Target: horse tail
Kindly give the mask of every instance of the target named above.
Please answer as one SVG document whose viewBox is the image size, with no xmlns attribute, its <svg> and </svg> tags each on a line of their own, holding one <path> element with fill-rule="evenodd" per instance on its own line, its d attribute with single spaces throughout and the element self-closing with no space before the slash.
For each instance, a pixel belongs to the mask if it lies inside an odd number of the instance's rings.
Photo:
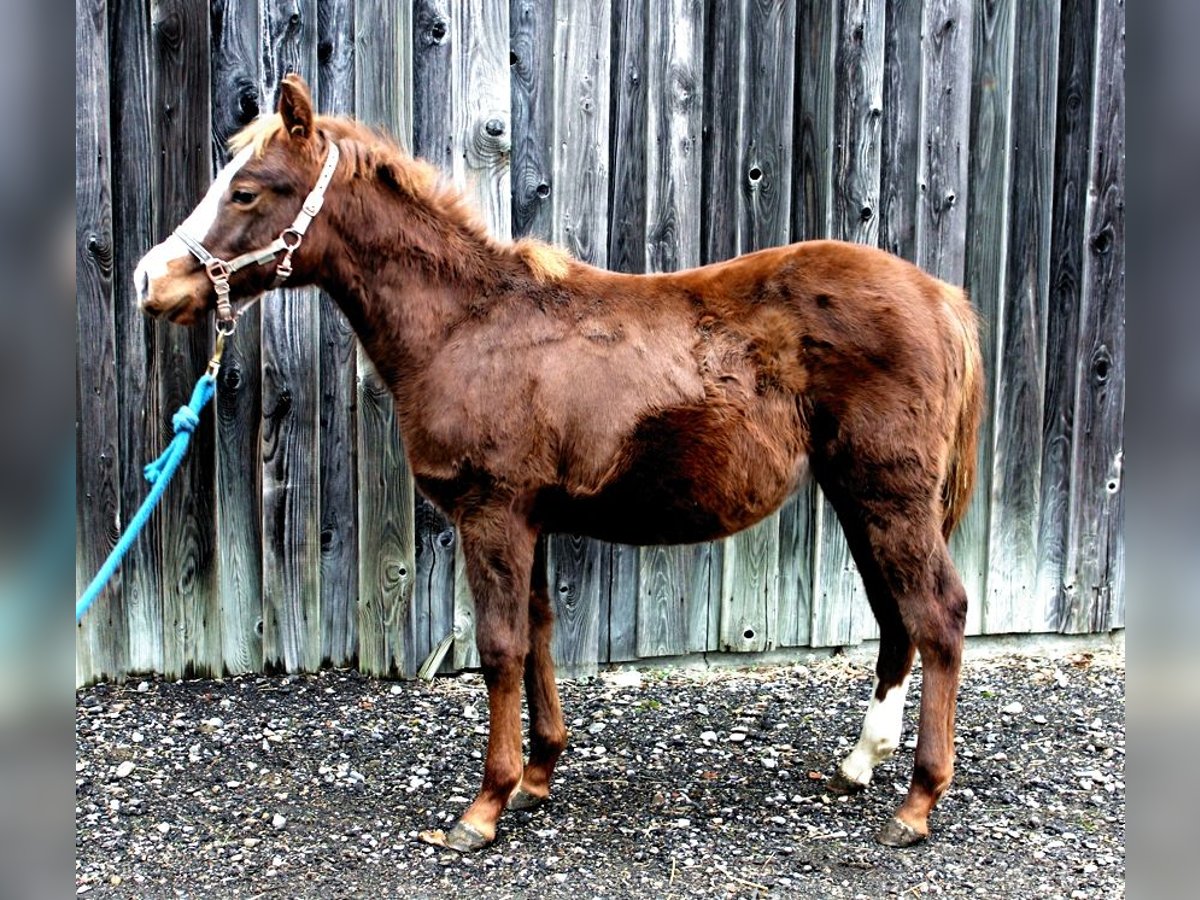
<svg viewBox="0 0 1200 900">
<path fill-rule="evenodd" d="M 984 390 L 978 319 L 964 291 L 949 285 L 943 285 L 943 293 L 951 324 L 950 335 L 951 359 L 957 378 L 952 381 L 948 407 L 953 417 L 951 439 L 942 488 L 943 518 L 943 534 L 947 541 L 964 514 L 971 498 L 976 477 L 978 432 L 984 404 Z"/>
</svg>

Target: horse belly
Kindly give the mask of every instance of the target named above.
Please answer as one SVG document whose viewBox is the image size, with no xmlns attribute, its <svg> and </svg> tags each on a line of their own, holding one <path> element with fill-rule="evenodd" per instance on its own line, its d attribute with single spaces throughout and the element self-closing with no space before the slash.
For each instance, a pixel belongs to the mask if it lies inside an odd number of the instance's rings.
<svg viewBox="0 0 1200 900">
<path fill-rule="evenodd" d="M 749 527 L 777 509 L 807 477 L 807 459 L 798 417 L 784 411 L 783 415 L 729 416 L 702 407 L 670 410 L 642 423 L 626 444 L 623 461 L 612 480 L 596 492 L 580 496 L 558 488 L 544 496 L 542 519 L 546 530 L 584 535 L 614 542 L 641 545 L 693 543 L 722 537 Z"/>
</svg>

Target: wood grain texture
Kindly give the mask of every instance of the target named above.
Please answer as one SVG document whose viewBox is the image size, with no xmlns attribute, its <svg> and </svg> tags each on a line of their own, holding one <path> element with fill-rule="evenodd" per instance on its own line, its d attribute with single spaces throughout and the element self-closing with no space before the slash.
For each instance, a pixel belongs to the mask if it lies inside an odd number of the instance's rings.
<svg viewBox="0 0 1200 900">
<path fill-rule="evenodd" d="M 649 115 L 647 111 L 648 71 L 652 58 L 648 56 L 647 5 L 643 0 L 612 0 L 612 24 L 611 103 L 609 153 L 611 174 L 609 212 L 608 267 L 616 271 L 639 273 L 646 271 L 647 164 Z"/>
<path fill-rule="evenodd" d="M 1125 12 L 1123 0 L 1100 0 L 1096 41 L 1092 138 L 1089 166 L 1089 188 L 1085 227 L 1086 240 L 1076 363 L 1075 443 L 1073 447 L 1071 505 L 1065 580 L 1068 601 L 1061 630 L 1070 632 L 1103 631 L 1124 623 L 1123 440 L 1125 386 L 1125 232 L 1124 209 L 1125 183 Z"/>
<path fill-rule="evenodd" d="M 216 577 L 214 475 L 214 432 L 210 416 L 204 416 L 192 439 L 186 466 L 182 465 L 159 507 L 158 522 L 162 542 L 163 638 L 163 673 L 168 677 L 221 674 L 223 662 L 220 630 L 221 610 Z M 155 240 L 163 239 L 190 213 L 210 185 L 212 173 L 209 71 L 210 61 L 209 18 L 200 6 L 178 0 L 164 0 L 152 6 L 152 108 L 158 201 L 155 210 Z M 157 334 L 160 404 L 164 418 L 186 402 L 211 352 L 211 334 L 207 328 L 184 329 L 159 321 Z M 162 422 L 157 440 L 162 447 L 170 437 L 170 422 Z"/>
<path fill-rule="evenodd" d="M 818 0 L 798 0 L 796 16 L 797 44 L 795 54 L 795 100 L 793 154 L 792 238 L 797 241 L 830 237 L 834 138 L 834 111 L 837 20 L 832 5 Z"/>
<path fill-rule="evenodd" d="M 740 141 L 742 95 L 745 91 L 742 75 L 741 52 L 738 38 L 743 30 L 745 0 L 709 0 L 706 10 L 705 50 L 702 164 L 703 172 L 702 191 L 706 213 L 701 226 L 702 263 L 706 264 L 725 260 L 737 255 L 739 243 Z"/>
<path fill-rule="evenodd" d="M 737 251 L 744 252 L 788 243 L 790 234 L 792 116 L 794 112 L 794 43 L 777 41 L 776 35 L 794 33 L 796 9 L 793 0 L 746 0 L 739 39 L 745 41 L 739 116 L 739 175 Z M 751 651 L 771 647 L 779 600 L 779 522 L 777 513 L 758 525 L 726 540 L 722 561 L 722 606 L 719 645 L 724 649 Z"/>
<path fill-rule="evenodd" d="M 155 195 L 150 109 L 150 23 L 140 2 L 117 0 L 108 4 L 110 46 L 108 75 L 112 118 L 120 127 L 110 128 L 114 250 L 113 291 L 117 346 L 117 384 L 119 420 L 120 504 L 127 516 L 140 505 L 149 489 L 141 471 L 145 462 L 158 456 L 163 448 L 159 442 L 162 413 L 158 401 L 154 322 L 137 308 L 131 276 L 138 260 L 153 243 L 153 209 L 148 199 Z M 163 634 L 160 530 L 152 523 L 128 551 L 118 574 L 125 618 L 124 627 L 115 623 L 110 627 L 126 630 L 127 640 L 123 665 L 130 672 L 162 671 Z"/>
<path fill-rule="evenodd" d="M 952 547 L 970 595 L 968 631 L 1105 630 L 1125 622 L 1121 432 L 1124 400 L 1123 7 L 1118 1 L 912 0 L 604 0 L 219 0 L 209 5 L 88 0 L 79 7 L 79 108 L 80 171 L 79 290 L 107 303 L 80 302 L 78 495 L 100 503 L 79 513 L 79 578 L 104 555 L 120 523 L 146 493 L 140 467 L 168 441 L 170 413 L 185 400 L 211 348 L 211 333 L 152 322 L 135 309 L 128 275 L 139 256 L 187 215 L 207 186 L 229 135 L 272 102 L 279 73 L 297 67 L 309 80 L 321 111 L 354 112 L 457 178 L 498 232 L 554 239 L 583 259 L 627 272 L 675 268 L 798 239 L 838 236 L 881 245 L 967 288 L 981 314 L 990 405 L 981 437 L 979 488 Z M 226 356 L 211 429 L 206 416 L 178 482 L 113 583 L 111 619 L 78 638 L 77 682 L 120 672 L 202 673 L 261 669 L 266 649 L 273 666 L 355 663 L 373 674 L 411 674 L 447 629 L 457 634 L 452 667 L 476 666 L 470 599 L 453 530 L 412 488 L 389 394 L 369 368 L 339 311 L 316 294 L 269 300 L 266 330 L 251 312 Z M 551 549 L 551 590 L 560 614 L 555 649 L 572 675 L 650 654 L 859 642 L 875 633 L 835 517 L 812 484 L 786 504 L 772 526 L 701 548 L 638 549 L 559 538 Z M 275 599 L 264 617 L 263 585 Z"/>
<path fill-rule="evenodd" d="M 883 106 L 881 130 L 878 246 L 911 261 L 916 260 L 916 227 L 921 91 L 920 47 L 922 0 L 887 0 L 885 11 Z M 978 79 L 973 87 L 973 98 L 978 94 Z"/>
<path fill-rule="evenodd" d="M 410 626 L 419 632 L 413 636 L 414 658 L 418 663 L 422 662 L 444 637 L 455 629 L 455 587 L 457 536 L 455 529 L 434 505 L 418 493 L 415 497 L 416 577 L 413 605 L 417 612 L 410 620 Z"/>
<path fill-rule="evenodd" d="M 414 673 L 422 661 L 412 658 L 413 628 L 408 625 L 413 612 L 415 577 L 415 491 L 401 442 L 393 398 L 360 347 L 358 358 L 358 414 L 357 423 L 359 568 L 358 597 L 359 669 L 370 674 Z M 356 10 L 355 95 L 356 116 L 383 129 L 402 143 L 411 147 L 411 90 L 403 90 L 411 81 L 413 37 L 410 5 L 392 0 L 359 0 Z"/>
<path fill-rule="evenodd" d="M 449 166 L 455 181 L 481 213 L 492 233 L 503 239 L 512 235 L 513 203 L 511 189 L 510 155 L 512 147 L 512 88 L 509 67 L 509 8 L 505 3 L 462 0 L 446 13 L 451 54 L 447 57 L 446 106 L 450 111 L 445 145 L 451 147 Z M 474 608 L 461 551 L 457 554 L 454 597 L 455 665 L 467 660 L 477 665 L 478 659 L 474 644 Z M 441 31 L 435 20 L 431 28 L 431 38 Z"/>
<path fill-rule="evenodd" d="M 448 3 L 443 0 L 418 0 L 413 9 L 413 64 L 412 145 L 415 154 L 436 164 L 445 172 L 452 172 L 457 125 L 447 113 L 452 104 L 451 75 L 455 45 L 451 38 Z M 413 658 L 419 664 L 446 634 L 455 628 L 456 577 L 463 582 L 463 601 L 470 602 L 465 573 L 460 567 L 456 569 L 457 537 L 452 527 L 434 506 L 418 495 L 416 499 L 415 524 L 416 580 L 410 622 Z M 471 641 L 471 633 L 467 632 L 463 639 Z"/>
<path fill-rule="evenodd" d="M 293 672 L 314 670 L 321 661 L 319 472 L 318 431 L 321 397 L 311 373 L 319 372 L 319 315 L 316 289 L 283 289 L 270 292 L 262 299 L 262 457 L 263 579 L 264 616 L 263 651 L 265 667 Z M 274 99 L 280 79 L 288 72 L 299 72 L 306 80 L 315 81 L 317 63 L 316 0 L 267 0 L 263 6 L 263 94 Z"/>
<path fill-rule="evenodd" d="M 834 127 L 838 22 L 835 9 L 828 3 L 800 0 L 797 5 L 797 29 L 792 222 L 792 240 L 805 240 L 831 237 L 835 148 Z M 821 644 L 823 632 L 833 632 L 839 642 L 843 638 L 840 629 L 826 626 L 828 619 L 842 614 L 835 604 L 822 604 L 820 554 L 822 522 L 833 515 L 816 483 L 809 483 L 780 513 L 780 645 L 785 646 L 792 642 Z"/>
<path fill-rule="evenodd" d="M 1066 571 L 1072 499 L 1077 369 L 1081 303 L 1084 278 L 1085 222 L 1089 187 L 1095 64 L 1097 4 L 1064 4 L 1061 8 L 1054 158 L 1054 202 L 1051 239 L 1050 294 L 1047 324 L 1047 367 L 1044 388 L 1038 568 L 1034 626 L 1042 630 L 1058 630 L 1065 622 L 1070 601 Z"/>
<path fill-rule="evenodd" d="M 608 254 L 607 267 L 617 271 L 638 273 L 647 271 L 647 142 L 649 122 L 647 102 L 649 64 L 647 24 L 648 6 L 643 0 L 612 0 L 610 91 L 609 161 Z M 601 657 L 629 661 L 637 658 L 638 620 L 640 601 L 639 576 L 641 549 L 613 544 L 605 570 L 609 578 L 607 615 L 602 618 Z"/>
<path fill-rule="evenodd" d="M 261 464 L 262 393 L 261 312 L 256 306 L 240 318 L 237 337 L 226 346 L 215 399 L 217 458 L 216 473 L 218 584 L 221 606 L 223 667 L 230 673 L 255 672 L 263 669 L 262 473 Z M 264 93 L 261 47 L 256 39 L 261 34 L 262 20 L 258 0 L 226 0 L 211 5 L 212 51 L 212 150 L 214 170 L 228 162 L 227 141 L 262 111 Z"/>
<path fill-rule="evenodd" d="M 548 237 L 552 230 L 552 193 L 553 93 L 552 67 L 554 28 L 553 22 L 554 6 L 552 0 L 512 0 L 510 8 L 511 98 L 511 130 L 512 233 L 514 237 L 528 236 Z"/>
<path fill-rule="evenodd" d="M 358 581 L 357 440 L 357 341 L 347 320 L 329 297 L 322 293 L 319 311 L 319 351 L 320 397 L 319 427 L 321 663 L 337 666 L 349 665 L 356 657 Z M 353 0 L 318 0 L 317 48 L 318 52 L 317 99 L 319 111 L 332 114 L 352 114 L 355 107 L 355 20 Z"/>
<path fill-rule="evenodd" d="M 118 392 L 116 373 L 116 333 L 113 284 L 114 253 L 109 102 L 109 85 L 104 73 L 107 63 L 106 4 L 99 0 L 76 4 L 76 118 L 80 125 L 76 132 L 76 293 L 78 362 L 76 376 L 76 513 L 76 585 L 80 593 L 88 584 L 119 536 L 121 521 Z M 113 581 L 76 628 L 76 681 L 121 677 L 128 656 L 124 597 L 119 581 Z"/>
<path fill-rule="evenodd" d="M 382 127 L 404 147 L 411 148 L 412 134 L 413 83 L 412 78 L 413 19 L 416 5 L 412 0 L 355 0 L 355 104 L 357 114 Z M 447 6 L 448 0 L 443 0 L 437 7 Z"/>
<path fill-rule="evenodd" d="M 550 239 L 568 248 L 578 258 L 602 267 L 607 264 L 608 229 L 610 117 L 610 42 L 612 11 L 609 0 L 562 0 L 556 7 L 553 67 L 554 117 L 552 219 Z M 548 543 L 550 593 L 557 621 L 552 647 L 560 671 L 578 676 L 595 672 L 601 656 L 599 618 L 606 586 L 599 582 L 612 548 L 602 542 L 555 535 Z"/>
<path fill-rule="evenodd" d="M 928 0 L 924 8 L 922 58 L 923 91 L 919 166 L 921 194 L 917 223 L 916 260 L 925 270 L 955 285 L 964 285 L 969 187 L 970 92 L 973 54 L 971 4 L 963 0 Z M 986 521 L 982 504 L 974 505 L 951 540 L 950 548 L 969 598 L 967 626 L 969 633 L 978 631 L 980 600 L 985 591 L 986 555 Z M 985 488 L 978 486 L 976 496 Z"/>
<path fill-rule="evenodd" d="M 994 456 L 992 461 L 987 590 L 983 613 L 983 630 L 992 633 L 1028 631 L 1032 628 L 1036 585 L 1043 421 L 1053 184 L 1053 157 L 1042 149 L 1053 141 L 1056 111 L 1058 28 L 1058 2 L 1020 3 L 1015 11 L 1014 56 L 1009 198 L 999 208 L 1007 210 L 1007 259 L 997 326 L 994 404 Z"/>
<path fill-rule="evenodd" d="M 968 586 L 968 633 L 981 631 L 989 596 L 986 587 L 988 559 L 988 530 L 991 524 L 992 480 L 995 434 L 995 391 L 997 387 L 997 345 L 1002 329 L 1001 313 L 1006 291 L 1008 240 L 1008 200 L 1011 188 L 1012 90 L 1014 47 L 1014 4 L 1009 0 L 978 4 L 973 19 L 973 93 L 971 111 L 967 255 L 964 285 L 979 315 L 981 348 L 988 402 L 980 427 L 977 457 L 977 488 L 960 527 L 967 541 L 982 540 L 984 545 L 972 553 L 956 554 L 956 562 Z M 985 586 L 983 594 L 972 593 L 971 584 Z M 964 539 L 951 546 L 958 551 Z"/>
<path fill-rule="evenodd" d="M 671 0 L 652 9 L 646 29 L 648 35 L 646 81 L 647 124 L 645 142 L 646 204 L 645 261 L 647 271 L 668 272 L 700 264 L 701 181 L 702 69 L 703 6 L 696 0 Z M 669 547 L 647 547 L 641 549 L 637 615 L 637 655 L 642 658 L 686 653 L 691 645 L 707 648 L 707 610 L 709 603 L 709 549 L 707 544 Z"/>
<path fill-rule="evenodd" d="M 873 246 L 879 242 L 879 214 L 881 183 L 885 4 L 856 0 L 841 6 L 836 49 L 834 120 L 835 152 L 833 162 L 831 218 L 831 237 Z M 856 566 L 832 508 L 824 501 L 821 506 L 819 565 L 817 577 L 822 607 L 818 620 L 824 629 L 823 643 L 857 643 L 878 634 Z"/>
</svg>

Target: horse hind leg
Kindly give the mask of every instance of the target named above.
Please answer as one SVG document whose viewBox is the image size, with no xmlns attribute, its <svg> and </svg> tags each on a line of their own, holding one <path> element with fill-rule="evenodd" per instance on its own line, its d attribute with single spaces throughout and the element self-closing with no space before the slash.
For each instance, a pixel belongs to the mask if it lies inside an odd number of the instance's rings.
<svg viewBox="0 0 1200 900">
<path fill-rule="evenodd" d="M 525 691 L 530 715 L 529 736 L 530 753 L 520 784 L 508 801 L 508 808 L 526 810 L 536 808 L 548 800 L 553 770 L 566 745 L 568 736 L 563 720 L 550 647 L 553 625 L 553 616 L 548 595 L 545 544 L 545 538 L 538 540 L 533 567 L 529 611 L 530 644 L 525 663 L 524 678 Z"/>
<path fill-rule="evenodd" d="M 876 837 L 888 846 L 909 846 L 928 836 L 928 815 L 953 778 L 954 723 L 966 610 L 966 595 L 948 553 L 929 491 L 889 491 L 887 473 L 881 472 L 858 480 L 873 487 L 871 498 L 852 497 L 835 483 L 825 488 L 843 523 L 882 631 L 876 685 L 859 742 L 842 763 L 831 787 L 855 790 L 868 784 L 873 768 L 899 744 L 905 690 L 914 650 L 922 655 L 923 677 L 917 746 L 909 792 L 894 817 Z"/>
</svg>

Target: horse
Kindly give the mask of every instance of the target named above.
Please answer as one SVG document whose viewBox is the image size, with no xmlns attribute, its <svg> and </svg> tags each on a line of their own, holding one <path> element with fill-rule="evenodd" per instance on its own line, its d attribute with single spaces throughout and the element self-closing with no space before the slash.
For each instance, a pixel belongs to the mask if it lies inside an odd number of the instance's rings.
<svg viewBox="0 0 1200 900">
<path fill-rule="evenodd" d="M 772 513 L 809 477 L 815 478 L 838 516 L 881 631 L 874 685 L 858 741 L 827 782 L 831 791 L 858 792 L 899 744 L 906 691 L 916 651 L 924 663 L 918 734 L 909 792 L 875 838 L 887 846 L 910 846 L 928 837 L 930 812 L 953 778 L 955 709 L 968 598 L 946 545 L 972 494 L 983 393 L 978 324 L 965 292 L 882 250 L 833 241 L 800 242 L 670 274 L 618 274 L 591 266 L 544 242 L 493 238 L 458 191 L 384 135 L 348 118 L 317 116 L 305 81 L 291 74 L 280 82 L 277 110 L 254 121 L 230 142 L 234 155 L 184 225 L 141 259 L 133 276 L 141 310 L 185 325 L 200 322 L 215 308 L 217 330 L 230 332 L 248 303 L 279 283 L 317 285 L 339 305 L 391 394 L 414 482 L 457 526 L 475 605 L 477 647 L 488 696 L 490 731 L 480 791 L 449 832 L 428 832 L 422 837 L 466 853 L 493 843 L 502 811 L 543 805 L 567 740 L 550 649 L 552 613 L 547 591 L 545 534 L 565 533 L 636 545 L 693 543 L 729 536 Z M 521 683 L 529 708 L 529 759 L 522 760 Z"/>
</svg>

